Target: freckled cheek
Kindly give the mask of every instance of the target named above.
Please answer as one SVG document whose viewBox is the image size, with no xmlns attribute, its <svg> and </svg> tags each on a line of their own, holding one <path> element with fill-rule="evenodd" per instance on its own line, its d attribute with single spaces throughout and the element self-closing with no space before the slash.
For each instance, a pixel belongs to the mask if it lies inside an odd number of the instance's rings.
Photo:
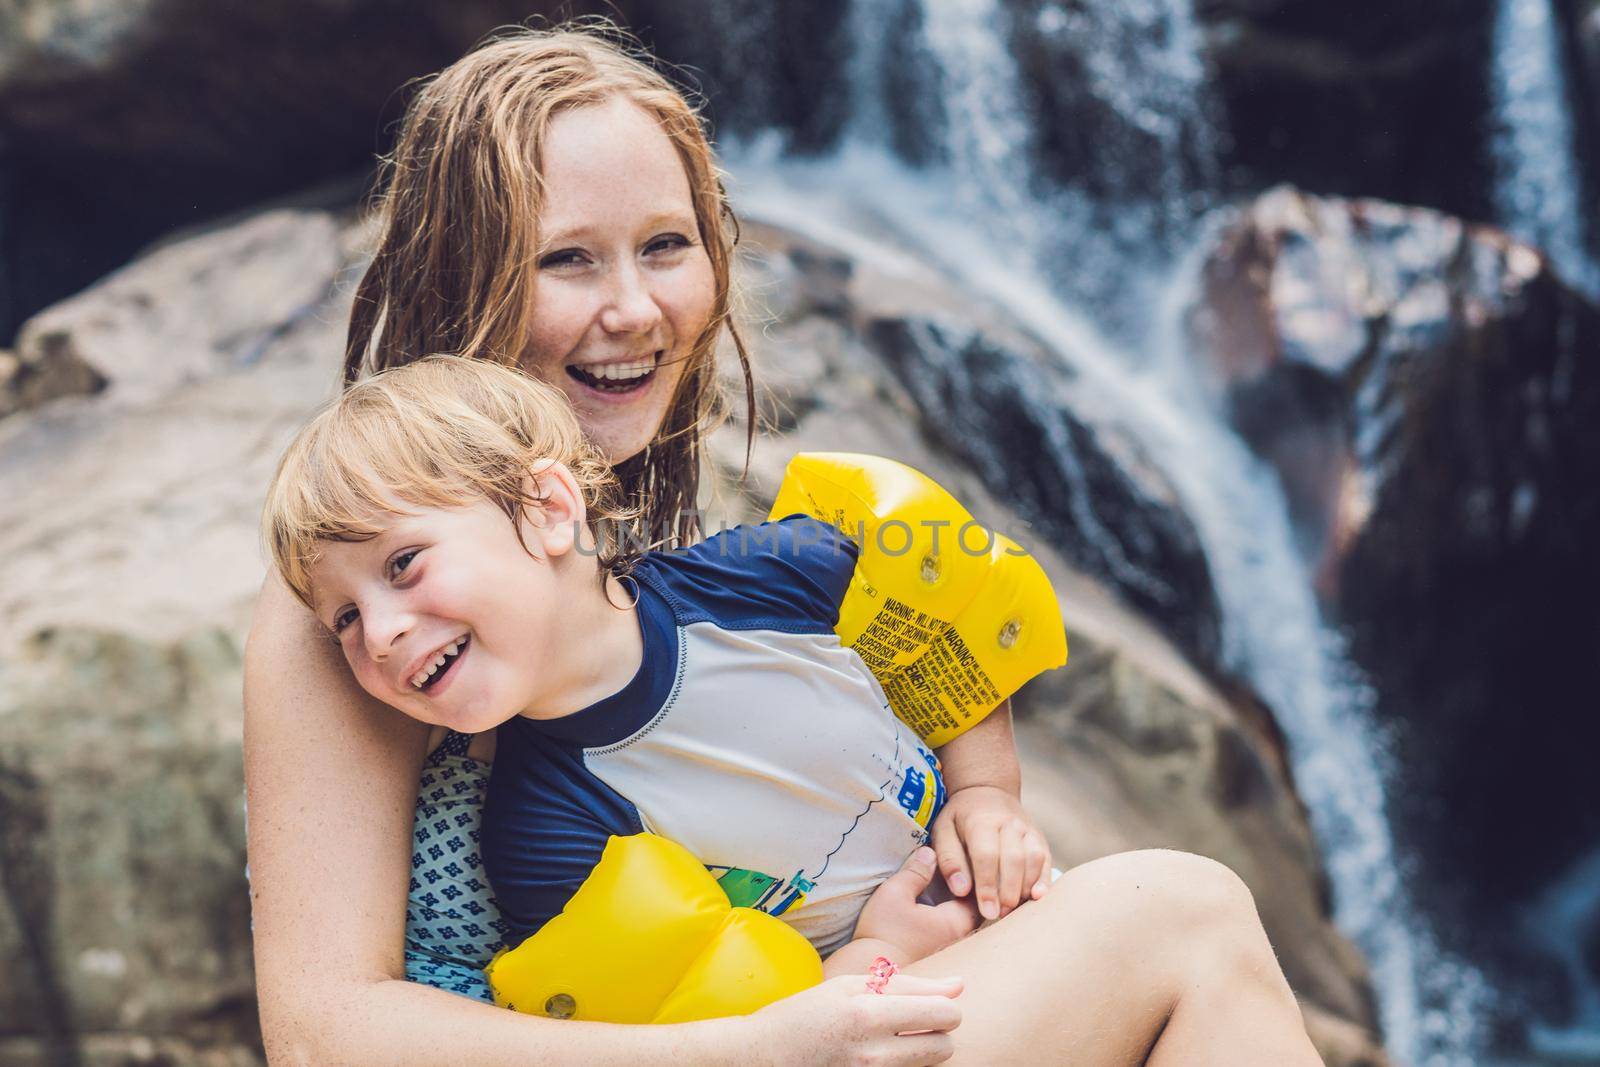
<svg viewBox="0 0 1600 1067">
<path fill-rule="evenodd" d="M 596 313 L 589 300 L 580 293 L 559 291 L 559 287 L 551 286 L 549 291 L 535 300 L 532 312 L 533 329 L 530 347 L 523 360 L 523 368 L 545 377 L 550 383 L 560 386 L 570 383 L 563 367 L 579 346 Z"/>
<path fill-rule="evenodd" d="M 694 260 L 685 264 L 668 279 L 660 297 L 673 323 L 677 344 L 692 345 L 711 317 L 715 296 L 715 281 L 709 260 L 702 254 Z"/>
</svg>

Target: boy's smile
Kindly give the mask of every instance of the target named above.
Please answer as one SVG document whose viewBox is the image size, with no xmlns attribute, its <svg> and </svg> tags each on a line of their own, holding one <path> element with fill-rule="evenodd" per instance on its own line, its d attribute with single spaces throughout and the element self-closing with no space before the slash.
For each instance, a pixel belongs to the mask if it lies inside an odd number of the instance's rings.
<svg viewBox="0 0 1600 1067">
<path fill-rule="evenodd" d="M 637 668 L 643 651 L 636 618 L 608 603 L 593 556 L 572 550 L 574 535 L 545 514 L 522 522 L 522 541 L 505 512 L 488 499 L 455 508 L 423 508 L 394 501 L 398 514 L 378 517 L 381 532 L 368 540 L 327 542 L 310 572 L 314 611 L 335 635 L 358 683 L 371 695 L 421 721 L 471 734 L 488 730 L 518 714 L 541 718 L 569 714 L 623 687 Z"/>
<path fill-rule="evenodd" d="M 425 655 L 423 663 L 419 665 L 419 669 L 411 675 L 410 682 L 413 687 L 421 691 L 435 692 L 443 686 L 447 677 L 451 676 L 451 671 L 470 639 L 470 634 L 465 634 L 447 643 L 439 649 Z"/>
</svg>

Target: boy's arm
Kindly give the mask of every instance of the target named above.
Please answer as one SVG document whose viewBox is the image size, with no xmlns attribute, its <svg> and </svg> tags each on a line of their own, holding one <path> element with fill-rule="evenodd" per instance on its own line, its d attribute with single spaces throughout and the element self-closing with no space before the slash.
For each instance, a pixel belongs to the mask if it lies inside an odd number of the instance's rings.
<svg viewBox="0 0 1600 1067">
<path fill-rule="evenodd" d="M 1021 778 L 1014 737 L 1009 699 L 988 716 L 937 750 L 949 796 L 931 831 L 939 867 L 952 893 L 959 898 L 973 892 L 981 916 L 993 920 L 1026 900 L 1039 898 L 1047 887 L 1051 858 L 1047 842 L 1025 813 L 1020 802 Z"/>
<path fill-rule="evenodd" d="M 1009 697 L 984 718 L 937 750 L 947 791 L 952 794 L 968 786 L 987 785 L 1002 789 L 1019 798 L 1022 780 L 1015 743 L 1011 705 Z"/>
</svg>

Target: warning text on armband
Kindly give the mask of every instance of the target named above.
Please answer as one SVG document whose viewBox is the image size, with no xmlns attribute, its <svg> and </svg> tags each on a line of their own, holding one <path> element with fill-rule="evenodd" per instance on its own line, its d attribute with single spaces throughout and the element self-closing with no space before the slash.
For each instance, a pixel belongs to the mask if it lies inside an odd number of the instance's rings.
<svg viewBox="0 0 1600 1067">
<path fill-rule="evenodd" d="M 883 605 L 860 637 L 851 645 L 880 682 L 895 714 L 924 737 L 940 729 L 955 729 L 975 713 L 994 707 L 1002 697 L 950 622 L 927 614 L 889 596 Z"/>
</svg>

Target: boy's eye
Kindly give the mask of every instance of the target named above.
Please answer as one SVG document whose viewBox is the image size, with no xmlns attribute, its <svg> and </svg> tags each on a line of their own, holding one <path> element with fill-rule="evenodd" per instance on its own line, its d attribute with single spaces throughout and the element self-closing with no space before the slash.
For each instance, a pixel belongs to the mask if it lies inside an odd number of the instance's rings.
<svg viewBox="0 0 1600 1067">
<path fill-rule="evenodd" d="M 391 578 L 399 577 L 406 569 L 418 554 L 419 550 L 409 549 L 396 554 L 389 562 L 389 572 Z"/>
<path fill-rule="evenodd" d="M 335 635 L 341 634 L 343 630 L 356 621 L 359 615 L 357 609 L 351 607 L 342 610 L 334 616 L 331 629 Z"/>
</svg>

